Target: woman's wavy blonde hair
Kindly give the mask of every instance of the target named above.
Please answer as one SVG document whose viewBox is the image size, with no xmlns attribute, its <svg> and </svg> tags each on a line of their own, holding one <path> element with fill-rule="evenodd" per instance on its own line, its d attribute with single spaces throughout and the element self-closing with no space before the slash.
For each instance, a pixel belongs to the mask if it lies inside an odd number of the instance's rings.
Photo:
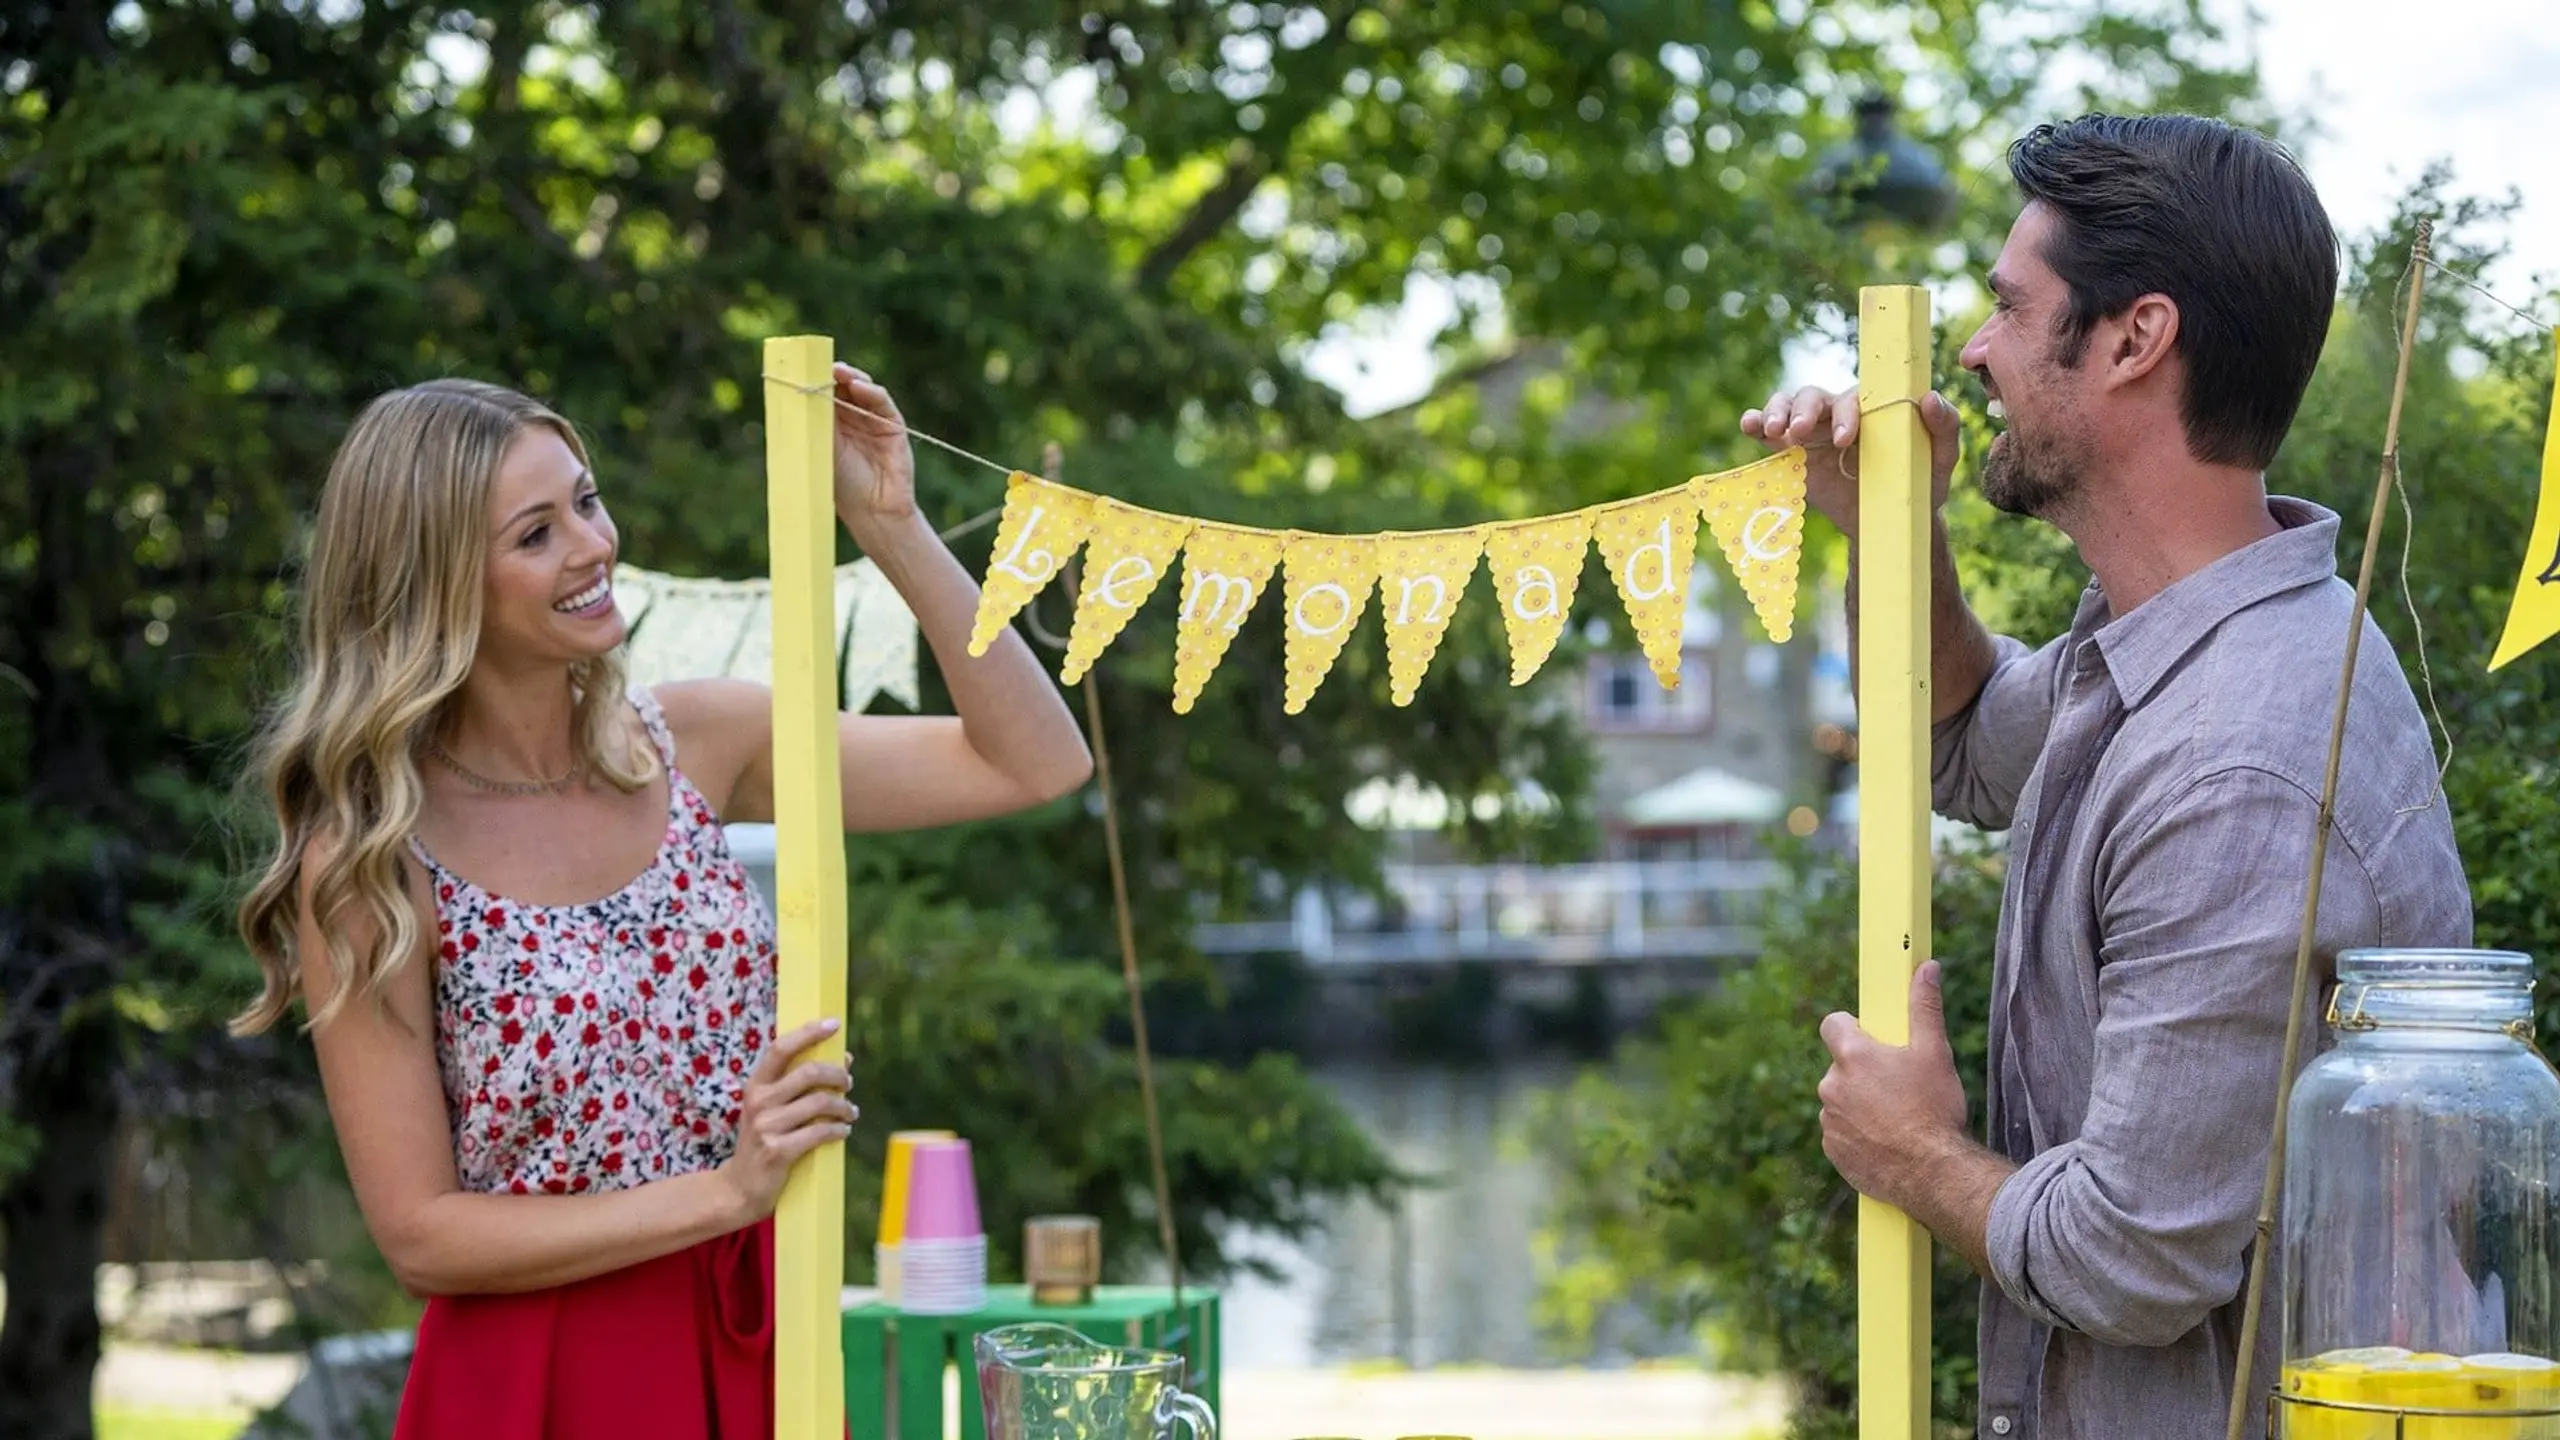
<svg viewBox="0 0 2560 1440">
<path fill-rule="evenodd" d="M 262 1033 L 284 1017 L 302 990 L 298 936 L 303 872 L 321 838 L 309 902 L 333 977 L 330 997 L 307 1022 L 323 1025 L 355 994 L 381 999 L 386 979 L 417 957 L 427 936 L 404 888 L 405 848 L 422 815 L 419 751 L 473 668 L 483 620 L 491 489 L 509 445 L 530 427 L 549 427 L 586 463 L 587 449 L 568 421 L 524 395 L 493 385 L 448 378 L 384 394 L 365 407 L 336 453 L 321 497 L 300 592 L 295 678 L 259 733 L 250 764 L 277 818 L 276 849 L 239 910 L 239 928 L 263 972 L 263 993 L 231 1026 L 234 1034 Z M 627 791 L 648 783 L 658 768 L 651 747 L 632 744 L 623 714 L 624 664 L 619 651 L 573 666 L 575 744 L 582 764 Z M 360 952 L 345 936 L 354 918 L 369 921 L 374 940 Z"/>
</svg>

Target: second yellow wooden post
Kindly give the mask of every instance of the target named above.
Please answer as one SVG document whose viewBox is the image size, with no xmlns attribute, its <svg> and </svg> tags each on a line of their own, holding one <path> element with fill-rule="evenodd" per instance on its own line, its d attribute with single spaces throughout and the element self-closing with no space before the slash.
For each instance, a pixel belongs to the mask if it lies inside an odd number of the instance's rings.
<svg viewBox="0 0 2560 1440">
<path fill-rule="evenodd" d="M 824 336 L 768 339 L 764 351 L 771 597 L 777 921 L 779 936 L 779 1032 L 846 1012 L 846 883 L 840 793 L 835 664 L 832 341 Z M 776 1214 L 775 1440 L 843 1440 L 845 1422 L 840 1297 L 843 1273 L 844 1171 L 842 1146 L 826 1144 L 797 1164 Z M 842 1064 L 842 1032 L 802 1058 Z"/>
<path fill-rule="evenodd" d="M 1931 316 L 1928 292 L 1911 285 L 1861 289 L 1859 402 L 1864 414 L 1860 449 L 1858 743 L 1860 901 L 1858 1014 L 1868 1033 L 1889 1044 L 1907 1044 L 1910 976 L 1930 954 L 1929 727 L 1931 485 L 1928 441 L 1915 403 L 1930 390 Z M 1858 1239 L 1859 1434 L 1862 1440 L 1925 1440 L 1930 1430 L 1930 1235 L 1889 1205 L 1860 1197 Z"/>
</svg>

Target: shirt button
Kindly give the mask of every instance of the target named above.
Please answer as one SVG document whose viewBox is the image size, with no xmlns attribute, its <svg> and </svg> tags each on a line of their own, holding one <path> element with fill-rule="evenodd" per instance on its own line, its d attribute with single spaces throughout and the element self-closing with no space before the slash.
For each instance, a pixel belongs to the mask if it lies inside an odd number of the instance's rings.
<svg viewBox="0 0 2560 1440">
<path fill-rule="evenodd" d="M 1993 1434 L 2004 1436 L 2010 1434 L 2013 1427 L 2011 1419 L 2005 1415 L 1995 1415 L 1990 1422 L 1990 1428 Z"/>
</svg>

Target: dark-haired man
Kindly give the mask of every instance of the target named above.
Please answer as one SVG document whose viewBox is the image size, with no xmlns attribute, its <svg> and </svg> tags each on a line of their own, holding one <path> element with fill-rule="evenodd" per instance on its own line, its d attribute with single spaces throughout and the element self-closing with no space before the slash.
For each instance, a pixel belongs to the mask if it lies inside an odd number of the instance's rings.
<svg viewBox="0 0 2560 1440">
<path fill-rule="evenodd" d="M 1844 1014 L 1822 1024 L 1834 1063 L 1820 1088 L 1826 1152 L 1850 1184 L 1911 1214 L 1982 1273 L 1980 1433 L 2004 1440 L 2190 1440 L 2223 1434 L 2335 684 L 2342 664 L 2352 591 L 2336 574 L 2337 516 L 2263 488 L 2327 335 L 2337 277 L 2335 237 L 2311 185 L 2289 157 L 2263 137 L 2207 119 L 2091 116 L 2028 134 L 2008 157 L 2025 204 L 1988 280 L 1996 305 L 1961 355 L 2004 427 L 1979 472 L 1987 499 L 2068 534 L 2095 576 L 2068 633 L 2037 649 L 1988 633 L 1966 607 L 1941 528 L 1936 539 L 1932 648 L 1935 808 L 2013 837 L 1990 989 L 1987 1146 L 1972 1140 L 1940 1013 L 1935 963 L 1914 979 L 1912 1045 L 1879 1045 Z M 2383 636 L 2365 624 L 2316 943 L 2324 962 L 2345 947 L 2469 944 L 2470 901 L 2420 712 Z M 1856 542 L 1855 400 L 1810 391 L 1779 395 L 1741 420 L 1746 434 L 1812 450 L 1812 500 Z M 1936 394 L 1921 407 L 1941 498 L 1956 459 L 1957 416 Z M 2271 1380 L 2279 1308 L 2271 1304 L 2254 1370 Z"/>
</svg>

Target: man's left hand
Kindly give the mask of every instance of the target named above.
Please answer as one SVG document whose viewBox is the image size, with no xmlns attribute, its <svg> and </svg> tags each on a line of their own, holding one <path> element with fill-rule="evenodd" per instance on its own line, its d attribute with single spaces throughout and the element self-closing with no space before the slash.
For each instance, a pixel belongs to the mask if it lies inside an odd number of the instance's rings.
<svg viewBox="0 0 2560 1440">
<path fill-rule="evenodd" d="M 1894 1047 L 1875 1040 L 1848 1013 L 1836 1012 L 1824 1018 L 1819 1031 L 1834 1061 L 1818 1088 L 1825 1153 L 1845 1180 L 1862 1193 L 1909 1211 L 1913 1198 L 1925 1192 L 1934 1164 L 1969 1148 L 1967 1102 L 1946 1034 L 1937 962 L 1929 961 L 1915 971 L 1910 992 L 1910 1045 Z"/>
</svg>

